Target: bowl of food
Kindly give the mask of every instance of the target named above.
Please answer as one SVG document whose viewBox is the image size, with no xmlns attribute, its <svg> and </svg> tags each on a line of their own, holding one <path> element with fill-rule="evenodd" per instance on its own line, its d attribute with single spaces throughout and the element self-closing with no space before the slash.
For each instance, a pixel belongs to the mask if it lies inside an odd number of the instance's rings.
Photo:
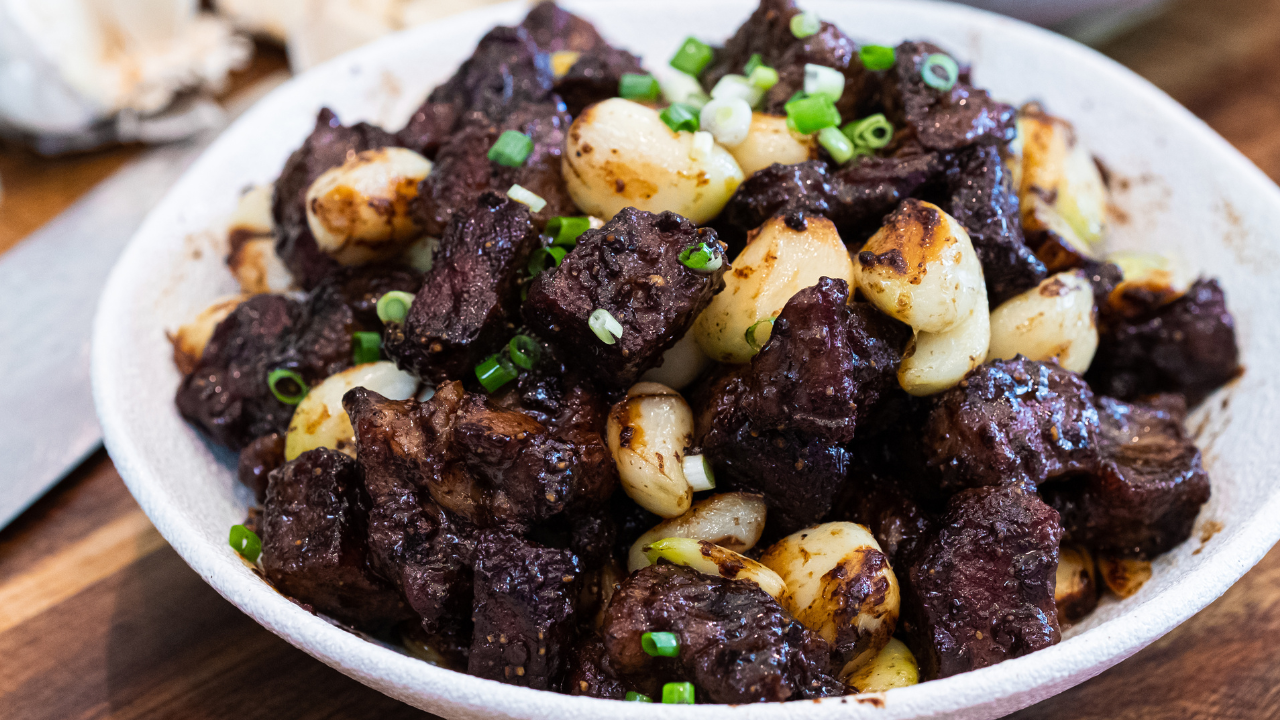
<svg viewBox="0 0 1280 720">
<path fill-rule="evenodd" d="M 99 309 L 93 351 L 95 394 L 109 450 L 124 480 L 163 536 L 213 588 L 267 628 L 329 665 L 383 692 L 448 718 L 650 716 L 653 702 L 704 717 L 995 717 L 1054 694 L 1124 659 L 1206 606 L 1276 542 L 1273 444 L 1277 269 L 1266 233 L 1280 221 L 1278 189 L 1228 144 L 1148 83 L 1084 47 L 1016 21 L 958 6 L 920 2 L 671 2 L 496 6 L 390 37 L 293 79 L 228 128 L 152 213 L 115 269 Z"/>
</svg>

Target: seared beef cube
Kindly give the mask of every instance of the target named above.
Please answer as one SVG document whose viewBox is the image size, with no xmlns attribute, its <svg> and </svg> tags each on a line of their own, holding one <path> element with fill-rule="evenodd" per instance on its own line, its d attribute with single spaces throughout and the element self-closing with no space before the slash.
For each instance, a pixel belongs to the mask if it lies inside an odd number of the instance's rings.
<svg viewBox="0 0 1280 720">
<path fill-rule="evenodd" d="M 776 215 L 797 211 L 830 218 L 839 230 L 846 209 L 839 196 L 844 184 L 834 178 L 825 163 L 816 159 L 791 165 L 774 164 L 756 172 L 739 185 L 717 219 L 717 225 L 735 230 L 745 239 L 745 234 L 754 230 Z M 735 256 L 740 247 L 731 247 L 731 255 Z"/>
<path fill-rule="evenodd" d="M 908 571 L 902 599 L 907 639 L 920 665 L 922 679 L 945 677 L 991 665 L 1056 644 L 1060 639 L 1054 596 L 1061 530 L 1058 513 L 1039 499 L 1034 492 L 1019 486 L 968 489 L 952 497 L 938 534 Z"/>
<path fill-rule="evenodd" d="M 567 72 L 555 79 L 553 90 L 564 99 L 570 115 L 577 116 L 587 105 L 617 96 L 621 76 L 625 73 L 645 73 L 638 58 L 628 52 L 611 47 L 588 21 L 560 8 L 552 2 L 548 1 L 536 5 L 521 24 L 542 52 L 551 53 L 566 51 L 579 54 Z"/>
<path fill-rule="evenodd" d="M 286 437 L 284 433 L 271 433 L 251 441 L 241 452 L 238 461 L 237 475 L 240 482 L 252 491 L 257 502 L 262 503 L 266 497 L 270 473 L 284 464 L 285 441 Z"/>
<path fill-rule="evenodd" d="M 607 387 L 626 388 L 636 381 L 643 372 L 659 363 L 664 352 L 682 337 L 715 293 L 723 289 L 725 265 L 710 273 L 693 270 L 679 261 L 680 252 L 700 242 L 721 249 L 715 233 L 670 212 L 655 214 L 626 207 L 600 229 L 586 231 L 579 237 L 576 247 L 565 257 L 559 267 L 544 272 L 532 283 L 523 310 L 525 320 L 535 331 L 559 345 L 566 360 Z M 588 325 L 593 312 L 603 309 L 621 324 L 623 332 L 614 344 L 606 344 Z"/>
<path fill-rule="evenodd" d="M 1150 394 L 1174 392 L 1183 394 L 1192 406 L 1237 375 L 1240 369 L 1233 317 L 1227 308 L 1222 289 L 1216 280 L 1198 279 L 1182 297 L 1163 305 L 1154 305 L 1123 318 L 1103 312 L 1099 346 L 1086 378 L 1100 393 L 1128 400 Z"/>
<path fill-rule="evenodd" d="M 433 158 L 440 145 L 448 139 L 467 113 L 474 111 L 483 115 L 489 123 L 501 124 L 512 111 L 529 104 L 554 103 L 551 87 L 551 74 L 547 56 L 539 54 L 538 49 L 523 28 L 495 27 L 481 39 L 473 54 L 448 81 L 434 89 L 398 135 L 400 144 Z"/>
<path fill-rule="evenodd" d="M 967 487 L 1025 484 L 1033 489 L 1047 480 L 1098 467 L 1098 416 L 1089 387 L 1080 376 L 1051 363 L 1039 363 L 1019 356 L 1011 360 L 989 362 L 971 371 L 957 386 L 941 394 L 925 426 L 921 448 L 929 473 L 944 490 L 955 490 Z"/>
<path fill-rule="evenodd" d="M 1020 219 L 1018 198 L 1010 183 L 1009 175 L 997 146 L 978 146 L 958 152 L 946 174 L 950 201 L 943 206 L 968 232 L 983 269 L 991 308 L 995 308 L 1006 300 L 1035 286 L 1048 275 L 1044 263 L 1025 245 Z"/>
<path fill-rule="evenodd" d="M 283 296 L 263 294 L 255 296 L 242 303 L 216 327 L 195 370 L 183 379 L 176 396 L 176 404 L 182 416 L 220 445 L 239 451 L 255 439 L 268 434 L 285 432 L 294 409 L 275 398 L 267 384 L 275 346 L 297 321 L 300 312 L 298 303 Z"/>
<path fill-rule="evenodd" d="M 1151 404 L 1131 404 L 1105 397 L 1099 398 L 1101 468 L 1092 474 L 1044 488 L 1045 499 L 1061 512 L 1068 538 L 1104 553 L 1148 559 L 1174 548 L 1189 536 L 1200 508 L 1210 497 L 1209 479 L 1202 467 L 1200 452 L 1184 432 L 1185 404 L 1178 395 L 1165 395 L 1152 399 Z"/>
<path fill-rule="evenodd" d="M 416 293 L 422 285 L 423 275 L 414 269 L 393 264 L 376 264 L 342 269 L 332 277 L 339 296 L 349 310 L 357 329 L 367 331 L 381 331 L 384 323 L 378 318 L 376 306 L 379 299 L 387 292 L 398 291 Z"/>
<path fill-rule="evenodd" d="M 448 431 L 448 422 L 460 396 L 443 387 L 430 402 L 391 401 L 364 388 L 355 388 L 344 397 L 344 406 L 355 430 L 357 455 L 371 503 L 369 515 L 369 543 L 372 568 L 399 588 L 429 634 L 470 618 L 475 530 L 468 525 L 453 518 L 432 501 L 428 493 L 417 486 L 423 474 L 438 466 L 438 453 L 429 452 L 439 443 L 436 430 Z"/>
<path fill-rule="evenodd" d="M 443 237 L 432 268 L 416 296 L 404 324 L 388 324 L 384 338 L 384 350 L 401 367 L 435 383 L 470 376 L 476 363 L 509 339 L 508 322 L 515 318 L 519 303 L 518 276 L 539 240 L 526 206 L 490 192 L 468 210 L 455 216 Z"/>
<path fill-rule="evenodd" d="M 848 304 L 849 290 L 846 281 L 824 277 L 814 286 L 800 291 L 788 301 L 773 325 L 772 334 L 763 349 L 752 361 L 744 404 L 746 412 L 755 423 L 764 427 L 783 425 L 836 442 L 847 442 L 853 438 L 855 427 L 870 416 L 883 396 L 898 388 L 896 375 L 902 349 L 910 338 L 910 329 L 882 315 L 867 303 Z"/>
<path fill-rule="evenodd" d="M 851 450 L 854 460 L 849 480 L 841 492 L 827 521 L 847 521 L 862 524 L 870 530 L 894 567 L 904 568 L 909 566 L 933 535 L 936 519 L 926 508 L 896 486 L 891 478 L 879 475 L 862 462 L 856 447 Z"/>
<path fill-rule="evenodd" d="M 580 562 L 571 552 L 540 547 L 517 536 L 498 531 L 489 531 L 482 534 L 475 551 L 474 618 L 475 626 L 467 670 L 469 674 L 510 684 L 546 690 L 560 688 L 574 629 L 573 622 L 580 583 Z"/>
<path fill-rule="evenodd" d="M 771 702 L 843 695 L 843 685 L 835 678 L 831 645 L 788 615 L 774 599 L 753 582 L 712 577 L 682 566 L 665 564 L 649 566 L 631 575 L 618 586 L 605 615 L 603 630 L 605 647 L 613 669 L 629 680 L 651 684 L 655 678 L 693 681 L 700 702 L 724 703 Z M 653 631 L 674 633 L 679 639 L 679 655 L 675 658 L 651 657 L 642 650 L 642 634 Z"/>
<path fill-rule="evenodd" d="M 400 144 L 394 136 L 378 127 L 364 122 L 348 127 L 342 125 L 331 110 L 324 108 L 319 113 L 315 128 L 299 149 L 288 158 L 275 184 L 272 205 L 272 213 L 277 228 L 276 251 L 297 282 L 303 289 L 310 289 L 339 266 L 334 260 L 320 250 L 307 224 L 305 196 L 312 183 L 327 170 L 339 166 L 356 153 Z"/>
<path fill-rule="evenodd" d="M 625 699 L 627 688 L 613 670 L 602 640 L 593 634 L 582 639 L 569 654 L 569 663 L 562 691 L 567 694 L 619 700 Z"/>
<path fill-rule="evenodd" d="M 262 521 L 262 565 L 268 579 L 284 594 L 310 606 L 315 610 L 357 627 L 374 628 L 411 616 L 396 590 L 369 571 L 368 563 L 367 515 L 370 503 L 364 488 L 359 464 L 347 455 L 324 447 L 306 452 L 272 473 Z"/>
<path fill-rule="evenodd" d="M 908 125 L 922 146 L 932 150 L 957 150 L 970 145 L 996 145 L 1009 142 L 1016 137 L 1016 108 L 992 99 L 987 92 L 970 85 L 968 66 L 961 66 L 958 80 L 950 90 L 937 90 L 925 84 L 923 75 L 925 62 L 930 55 L 944 52 L 941 48 L 926 42 L 905 42 L 896 47 L 896 64 L 883 76 L 882 101 L 890 120 L 897 126 Z"/>
</svg>

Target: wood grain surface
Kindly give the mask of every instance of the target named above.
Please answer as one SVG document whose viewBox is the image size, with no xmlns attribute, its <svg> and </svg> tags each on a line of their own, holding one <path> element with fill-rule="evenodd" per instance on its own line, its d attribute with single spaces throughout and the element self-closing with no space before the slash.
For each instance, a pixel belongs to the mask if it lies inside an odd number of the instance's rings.
<svg viewBox="0 0 1280 720">
<path fill-rule="evenodd" d="M 340 675 L 264 630 L 217 595 L 165 544 L 128 494 L 105 453 L 100 451 L 0 535 L 0 717 L 10 719 L 147 718 L 261 720 L 368 718 L 383 720 L 429 717 Z M 1280 717 L 1280 550 L 1275 550 L 1214 604 L 1141 653 L 1089 682 L 1013 716 L 1019 719 L 1243 719 Z M 1159 16 L 1108 43 L 1102 50 L 1155 82 L 1224 135 L 1274 179 L 1280 175 L 1280 0 L 1179 1 Z M 0 145 L 0 172 L 5 194 L 0 204 L 0 253 L 45 222 L 137 153 L 134 147 L 52 161 Z M 284 60 L 270 50 L 237 83 L 278 69 Z"/>
</svg>

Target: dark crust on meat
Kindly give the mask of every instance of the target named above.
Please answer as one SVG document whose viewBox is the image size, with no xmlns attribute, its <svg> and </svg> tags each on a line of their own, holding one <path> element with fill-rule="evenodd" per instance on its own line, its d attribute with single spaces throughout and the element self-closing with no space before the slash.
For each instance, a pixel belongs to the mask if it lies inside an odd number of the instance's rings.
<svg viewBox="0 0 1280 720">
<path fill-rule="evenodd" d="M 270 473 L 285 463 L 285 442 L 286 436 L 282 433 L 270 433 L 252 441 L 241 451 L 237 465 L 237 479 L 246 487 L 252 491 L 257 502 L 261 503 L 265 500 Z"/>
<path fill-rule="evenodd" d="M 882 100 L 889 118 L 896 126 L 909 125 L 921 146 L 931 150 L 953 151 L 973 144 L 996 145 L 1010 142 L 1016 135 L 1016 108 L 992 100 L 986 91 L 973 87 L 968 81 L 968 66 L 962 66 L 959 79 L 949 91 L 935 90 L 925 84 L 922 73 L 928 55 L 945 52 L 940 48 L 928 42 L 905 42 L 896 47 L 896 64 L 883 77 Z"/>
</svg>

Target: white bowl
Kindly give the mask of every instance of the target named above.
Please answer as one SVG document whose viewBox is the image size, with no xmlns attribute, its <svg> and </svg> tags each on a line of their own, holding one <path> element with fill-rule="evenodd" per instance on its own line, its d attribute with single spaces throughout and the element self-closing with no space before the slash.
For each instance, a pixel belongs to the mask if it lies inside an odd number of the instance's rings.
<svg viewBox="0 0 1280 720">
<path fill-rule="evenodd" d="M 1280 372 L 1280 249 L 1274 239 L 1280 220 L 1280 192 L 1264 175 L 1210 129 L 1145 81 L 1093 51 L 1040 29 L 965 7 L 938 3 L 810 0 L 807 5 L 860 39 L 892 45 L 905 38 L 930 38 L 974 62 L 978 84 L 1013 102 L 1036 98 L 1075 122 L 1081 138 L 1113 168 L 1121 187 L 1116 200 L 1128 220 L 1115 226 L 1113 245 L 1179 253 L 1208 275 L 1220 277 L 1236 316 L 1246 375 L 1211 398 L 1190 419 L 1213 481 L 1213 497 L 1200 515 L 1195 537 L 1155 562 L 1155 576 L 1138 594 L 1122 602 L 1108 601 L 1054 647 L 985 669 L 876 696 L 774 705 L 666 707 L 580 698 L 519 688 L 436 668 L 342 630 L 292 604 L 252 574 L 227 545 L 228 527 L 243 520 L 248 497 L 235 480 L 231 457 L 205 443 L 176 413 L 172 397 L 179 380 L 164 333 L 195 315 L 215 297 L 236 290 L 222 260 L 227 248 L 216 229 L 233 209 L 241 187 L 271 180 L 312 127 L 316 110 L 328 104 L 347 122 L 364 119 L 397 127 L 430 88 L 447 76 L 494 23 L 515 23 L 525 12 L 522 4 L 494 6 L 392 36 L 312 70 L 273 92 L 225 132 L 151 213 L 111 275 L 97 318 L 92 356 L 95 396 L 110 454 L 134 496 L 168 542 L 216 590 L 271 631 L 343 673 L 417 707 L 451 718 L 651 718 L 657 713 L 704 718 L 989 718 L 1024 707 L 1091 677 L 1139 650 L 1211 602 L 1261 558 L 1280 536 L 1280 505 L 1277 382 Z M 660 65 L 687 33 L 726 38 L 753 8 L 747 0 L 639 0 L 565 3 L 595 21 L 606 36 Z"/>
</svg>

